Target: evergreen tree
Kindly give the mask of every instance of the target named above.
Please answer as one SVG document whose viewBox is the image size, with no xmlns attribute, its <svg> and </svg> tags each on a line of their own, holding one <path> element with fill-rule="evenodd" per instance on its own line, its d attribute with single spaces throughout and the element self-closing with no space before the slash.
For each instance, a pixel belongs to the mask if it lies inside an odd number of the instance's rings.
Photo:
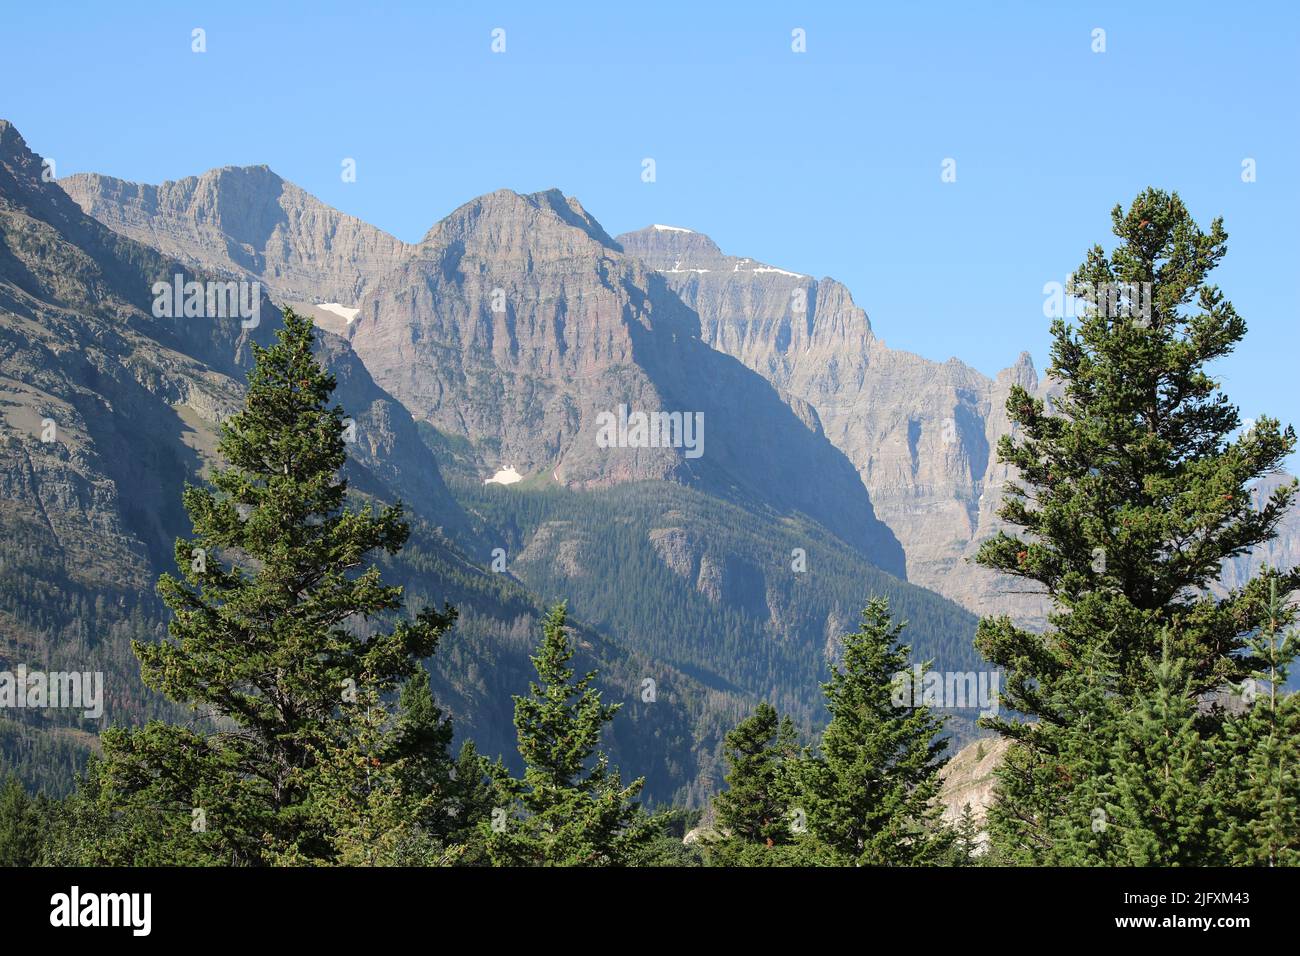
<svg viewBox="0 0 1300 956">
<path fill-rule="evenodd" d="M 1221 834 L 1225 847 L 1223 862 L 1233 865 L 1272 866 L 1300 866 L 1300 696 L 1284 691 L 1291 665 L 1300 649 L 1300 641 L 1295 632 L 1281 630 L 1287 612 L 1273 579 L 1266 607 L 1267 625 L 1252 641 L 1260 666 L 1241 687 L 1242 711 L 1227 715 L 1218 752 L 1216 793 L 1223 815 Z"/>
<path fill-rule="evenodd" d="M 1125 705 L 1147 691 L 1165 693 L 1158 706 L 1173 708 L 1175 691 L 1158 683 L 1169 678 L 1147 665 L 1167 635 L 1166 659 L 1185 663 L 1191 697 L 1240 680 L 1258 666 L 1246 638 L 1261 625 L 1262 577 L 1224 596 L 1212 592 L 1223 562 L 1271 539 L 1296 490 L 1293 483 L 1252 504 L 1248 483 L 1278 468 L 1295 446 L 1294 431 L 1263 415 L 1235 438 L 1241 419 L 1204 366 L 1230 353 L 1246 332 L 1243 320 L 1207 277 L 1225 253 L 1227 237 L 1220 219 L 1202 232 L 1177 195 L 1149 189 L 1111 215 L 1119 246 L 1109 258 L 1099 246 L 1090 251 L 1071 285 L 1089 303 L 1077 324 L 1055 320 L 1050 375 L 1064 389 L 1052 408 L 1015 386 L 1006 404 L 1014 427 L 999 443 L 999 461 L 1016 466 L 1020 481 L 1009 484 L 999 515 L 1025 535 L 1002 532 L 982 545 L 976 560 L 985 566 L 1038 584 L 1055 602 L 1047 630 L 1040 634 L 1018 627 L 1005 617 L 981 620 L 976 644 L 989 660 L 1005 669 L 1004 704 L 1029 720 L 996 719 L 986 722 L 1014 741 L 1000 783 L 1001 799 L 1011 807 L 1047 807 L 1057 800 L 1034 789 L 1061 764 L 1060 743 L 1079 738 L 1068 730 L 1074 716 L 1060 687 L 1100 645 L 1114 662 L 1113 694 Z M 1198 731 L 1211 738 L 1222 715 L 1210 710 L 1197 718 Z M 1010 851 L 1051 857 L 1048 846 L 1028 841 Z M 1279 578 L 1284 593 L 1300 585 L 1300 568 Z M 1051 841 L 1050 828 L 1040 819 L 1033 839 Z"/>
<path fill-rule="evenodd" d="M 423 801 L 425 809 L 418 821 L 424 832 L 439 841 L 449 841 L 463 827 L 461 793 L 455 779 L 457 764 L 450 753 L 454 734 L 451 721 L 436 704 L 429 675 L 422 669 L 404 684 L 399 699 L 399 711 L 393 744 L 385 758 L 400 765 L 402 791 Z"/>
<path fill-rule="evenodd" d="M 644 783 L 640 778 L 624 788 L 619 773 L 598 750 L 602 732 L 621 707 L 604 704 L 593 686 L 594 672 L 577 679 L 570 663 L 574 652 L 566 630 L 567 613 L 564 603 L 552 608 L 543 622 L 543 637 L 533 661 L 539 680 L 531 683 L 529 696 L 515 696 L 515 719 L 519 752 L 526 766 L 522 779 L 507 784 L 519 807 L 516 813 L 507 815 L 494 808 L 494 820 L 484 825 L 490 857 L 496 865 L 625 866 L 653 836 L 652 828 L 634 799 Z"/>
<path fill-rule="evenodd" d="M 501 761 L 491 762 L 478 752 L 473 741 L 465 739 L 451 772 L 452 797 L 447 812 L 452 818 L 452 827 L 446 838 L 453 850 L 454 864 L 462 866 L 491 866 L 487 836 L 491 831 L 494 810 L 509 806 L 513 799 L 509 775 Z"/>
<path fill-rule="evenodd" d="M 38 859 L 47 828 L 47 822 L 51 809 L 48 801 L 41 797 L 31 797 L 15 775 L 9 774 L 0 783 L 0 867 L 21 867 L 34 865 Z"/>
<path fill-rule="evenodd" d="M 953 866 L 967 866 L 978 865 L 982 849 L 979 828 L 975 820 L 970 802 L 963 804 L 962 812 L 953 829 L 951 860 Z"/>
<path fill-rule="evenodd" d="M 864 609 L 859 630 L 843 638 L 843 660 L 824 687 L 830 720 L 823 733 L 819 751 L 799 765 L 800 795 L 811 834 L 836 852 L 841 862 L 862 865 L 920 865 L 946 860 L 951 837 L 939 821 L 941 809 L 937 802 L 946 740 L 939 737 L 944 722 L 914 698 L 901 707 L 895 699 L 899 674 L 910 677 L 910 646 L 898 640 L 905 624 L 893 625 L 887 599 L 875 598 Z"/>
<path fill-rule="evenodd" d="M 781 718 L 771 704 L 763 702 L 757 705 L 755 712 L 726 734 L 724 740 L 724 758 L 729 768 L 724 778 L 727 786 L 713 801 L 718 822 L 727 834 L 729 840 L 772 847 L 792 842 L 792 783 L 787 770 L 799 753 L 793 724 L 789 717 Z"/>
<path fill-rule="evenodd" d="M 1114 803 L 1108 825 L 1117 829 L 1113 864 L 1132 866 L 1196 866 L 1218 862 L 1210 831 L 1215 818 L 1214 796 L 1207 784 L 1206 748 L 1196 728 L 1197 704 L 1192 692 L 1190 669 L 1183 661 L 1167 656 L 1153 667 L 1153 686 L 1140 692 L 1135 705 L 1121 722 L 1112 753 Z"/>
<path fill-rule="evenodd" d="M 312 814 L 311 777 L 316 765 L 337 749 L 356 746 L 356 724 L 342 711 L 358 689 L 379 699 L 413 674 L 454 621 L 454 610 L 427 609 L 383 632 L 374 619 L 393 615 L 402 608 L 402 588 L 386 585 L 366 557 L 377 550 L 395 554 L 408 537 L 400 505 L 354 510 L 346 505 L 344 411 L 328 403 L 336 382 L 314 360 L 312 321 L 287 311 L 275 345 L 254 348 L 244 409 L 222 423 L 218 452 L 224 464 L 212 472 L 211 487 L 187 486 L 182 499 L 194 525 L 195 539 L 177 541 L 176 557 L 183 579 L 163 574 L 158 589 L 173 614 L 167 642 L 135 645 L 145 684 L 195 708 L 217 728 L 211 733 L 154 722 L 139 731 L 112 729 L 105 734 L 98 792 L 103 799 L 147 816 L 116 824 L 138 830 L 125 848 L 159 862 L 261 863 L 286 853 L 303 860 L 331 860 L 335 854 L 328 821 Z M 163 847 L 138 845 L 147 830 Z"/>
</svg>

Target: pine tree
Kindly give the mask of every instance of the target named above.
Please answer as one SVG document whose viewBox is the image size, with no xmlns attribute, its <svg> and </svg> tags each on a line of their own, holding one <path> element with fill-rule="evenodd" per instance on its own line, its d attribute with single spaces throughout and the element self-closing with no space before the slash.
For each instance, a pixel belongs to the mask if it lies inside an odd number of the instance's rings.
<svg viewBox="0 0 1300 956">
<path fill-rule="evenodd" d="M 1264 415 L 1235 438 L 1241 419 L 1204 366 L 1230 353 L 1246 332 L 1243 320 L 1207 277 L 1225 253 L 1227 236 L 1220 219 L 1202 232 L 1177 195 L 1149 189 L 1111 215 L 1120 244 L 1109 258 L 1099 246 L 1091 250 L 1071 283 L 1090 303 L 1077 324 L 1054 320 L 1051 375 L 1064 390 L 1051 409 L 1014 386 L 1007 403 L 1014 430 L 999 443 L 999 461 L 1016 467 L 1020 481 L 1009 484 L 999 515 L 1025 534 L 1000 533 L 982 545 L 976 560 L 985 566 L 1038 584 L 1055 602 L 1045 633 L 1017 628 L 1008 618 L 985 618 L 978 627 L 977 647 L 1005 672 L 1003 700 L 1010 710 L 1031 719 L 986 721 L 1014 741 L 1000 783 L 1001 800 L 1016 808 L 1047 807 L 1057 801 L 1034 790 L 1062 761 L 1057 749 L 1073 718 L 1059 685 L 1100 645 L 1114 662 L 1113 693 L 1125 704 L 1156 688 L 1157 672 L 1146 663 L 1158 655 L 1186 663 L 1192 697 L 1240 680 L 1259 664 L 1249 652 L 1247 636 L 1261 625 L 1262 577 L 1224 596 L 1213 593 L 1222 562 L 1272 538 L 1295 493 L 1294 482 L 1253 503 L 1248 483 L 1278 467 L 1295 446 L 1295 431 Z M 1211 738 L 1221 716 L 1211 711 L 1197 717 L 1198 731 Z M 1051 857 L 1050 847 L 1027 842 L 1009 851 Z M 1300 586 L 1300 568 L 1278 579 L 1284 591 Z M 1033 839 L 1051 839 L 1048 827 L 1039 822 Z"/>
<path fill-rule="evenodd" d="M 875 598 L 865 607 L 858 631 L 843 638 L 843 660 L 824 687 L 830 720 L 821 737 L 819 752 L 801 763 L 799 770 L 800 794 L 810 833 L 837 853 L 841 862 L 859 865 L 918 865 L 938 863 L 947 858 L 950 835 L 939 823 L 941 808 L 937 802 L 946 740 L 939 737 L 944 721 L 914 699 L 900 707 L 894 698 L 899 674 L 909 674 L 911 647 L 898 639 L 906 623 L 893 624 L 887 599 Z"/>
<path fill-rule="evenodd" d="M 789 716 L 782 718 L 771 704 L 762 701 L 751 716 L 743 720 L 724 736 L 724 758 L 729 768 L 725 776 L 726 789 L 717 795 L 713 804 L 718 822 L 731 841 L 772 847 L 792 843 L 792 783 L 787 768 L 798 755 L 795 731 Z"/>
<path fill-rule="evenodd" d="M 1107 826 L 1113 740 L 1117 737 L 1122 713 L 1115 690 L 1117 679 L 1114 658 L 1102 641 L 1084 650 L 1078 667 L 1062 673 L 1047 690 L 1044 701 L 1061 720 L 1057 723 L 1044 722 L 1038 729 L 1038 748 L 1010 747 L 996 771 L 996 798 L 987 815 L 991 843 L 999 862 L 1012 865 L 1047 865 L 1070 866 L 1106 865 L 1111 856 L 1114 831 Z"/>
<path fill-rule="evenodd" d="M 1210 835 L 1216 812 L 1208 781 L 1207 750 L 1196 728 L 1197 705 L 1188 664 L 1167 654 L 1158 664 L 1152 664 L 1153 686 L 1138 693 L 1137 702 L 1121 723 L 1113 747 L 1110 815 L 1106 824 L 1116 829 L 1114 865 L 1141 866 L 1199 866 L 1218 862 L 1215 842 Z"/>
<path fill-rule="evenodd" d="M 507 785 L 517 804 L 515 814 L 494 813 L 494 819 L 484 826 L 491 861 L 496 865 L 625 866 L 654 835 L 635 798 L 645 782 L 640 778 L 624 788 L 619 773 L 598 749 L 603 730 L 619 710 L 621 705 L 606 705 L 592 685 L 594 672 L 575 680 L 565 604 L 557 604 L 543 620 L 543 638 L 533 660 L 539 680 L 530 684 L 530 695 L 514 697 L 518 749 L 525 766 L 523 778 Z"/>
<path fill-rule="evenodd" d="M 464 866 L 491 866 L 487 836 L 491 831 L 494 810 L 508 807 L 512 800 L 509 775 L 501 761 L 490 762 L 478 752 L 472 740 L 465 739 L 451 772 L 451 797 L 447 811 L 453 817 L 453 825 L 445 839 L 452 849 L 454 864 Z"/>
<path fill-rule="evenodd" d="M 395 739 L 384 759 L 399 763 L 402 791 L 421 800 L 425 809 L 418 821 L 424 832 L 434 839 L 450 842 L 463 825 L 460 787 L 455 782 L 456 763 L 450 754 L 454 734 L 451 721 L 436 704 L 429 674 L 422 669 L 403 685 L 399 701 L 399 711 L 395 729 Z"/>
<path fill-rule="evenodd" d="M 36 865 L 47 827 L 47 820 L 51 809 L 44 797 L 31 797 L 16 776 L 8 774 L 0 782 L 0 867 L 20 867 Z"/>
<path fill-rule="evenodd" d="M 968 802 L 963 805 L 962 813 L 953 828 L 951 863 L 956 866 L 967 866 L 978 865 L 982 847 L 979 828 L 974 818 L 971 806 Z"/>
<path fill-rule="evenodd" d="M 154 722 L 139 731 L 111 730 L 105 734 L 99 793 L 132 809 L 139 839 L 128 841 L 127 851 L 160 861 L 259 863 L 288 852 L 303 860 L 332 860 L 334 851 L 327 821 L 313 817 L 308 793 L 311 771 L 326 755 L 355 744 L 355 730 L 342 710 L 359 691 L 381 698 L 416 671 L 454 621 L 455 610 L 427 609 L 383 632 L 375 619 L 395 615 L 402 608 L 402 588 L 383 584 L 378 568 L 366 564 L 371 552 L 397 553 L 408 537 L 400 505 L 354 510 L 347 505 L 348 483 L 338 475 L 346 460 L 344 409 L 328 404 L 336 382 L 314 360 L 312 321 L 287 311 L 276 343 L 266 349 L 255 345 L 244 410 L 223 422 L 211 487 L 187 486 L 182 499 L 194 526 L 195 538 L 176 542 L 176 557 L 183 579 L 163 574 L 158 589 L 173 614 L 167 642 L 135 645 L 145 683 L 174 700 L 191 705 L 217 728 L 212 733 Z"/>
<path fill-rule="evenodd" d="M 1277 591 L 1276 579 L 1271 579 L 1266 611 L 1267 626 L 1253 638 L 1254 656 L 1262 663 L 1241 688 L 1242 711 L 1226 716 L 1218 754 L 1216 789 L 1223 816 L 1221 834 L 1224 846 L 1224 864 L 1255 866 L 1300 866 L 1300 695 L 1284 691 L 1292 662 L 1300 651 L 1300 641 L 1295 632 L 1281 629 L 1287 610 Z"/>
</svg>

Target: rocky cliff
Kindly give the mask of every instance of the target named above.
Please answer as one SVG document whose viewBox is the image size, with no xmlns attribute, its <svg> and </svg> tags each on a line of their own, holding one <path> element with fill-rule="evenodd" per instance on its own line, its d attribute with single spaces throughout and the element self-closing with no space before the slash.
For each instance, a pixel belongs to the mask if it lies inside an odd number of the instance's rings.
<svg viewBox="0 0 1300 956">
<path fill-rule="evenodd" d="M 78 174 L 58 180 L 61 186 L 86 213 L 114 230 L 185 264 L 212 272 L 258 278 L 277 303 L 338 303 L 350 308 L 373 284 L 375 279 L 395 267 L 409 247 L 384 231 L 328 206 L 264 166 L 216 168 L 204 174 L 158 185 L 139 184 L 96 174 Z"/>
<path fill-rule="evenodd" d="M 670 479 L 780 510 L 804 512 L 866 551 L 880 567 L 902 574 L 902 551 L 872 513 L 870 499 L 847 459 L 827 439 L 813 415 L 798 415 L 765 379 L 701 341 L 699 320 L 659 275 L 627 256 L 578 202 L 554 190 L 527 196 L 503 190 L 471 201 L 437 224 L 408 259 L 359 302 L 360 313 L 348 328 L 352 345 L 378 382 L 441 433 L 468 440 L 482 478 L 506 467 L 569 487 L 597 487 L 632 480 Z M 609 420 L 621 417 L 626 414 L 679 414 L 698 442 L 659 442 L 657 447 L 610 441 Z"/>
<path fill-rule="evenodd" d="M 1045 607 L 1031 595 L 1012 593 L 1023 586 L 1001 579 L 968 562 L 980 542 L 999 527 L 995 513 L 1008 471 L 996 462 L 996 441 L 1009 427 L 1004 405 L 1011 386 L 1017 383 L 1037 394 L 1045 393 L 1027 353 L 993 380 L 954 359 L 941 363 L 887 347 L 844 286 L 830 278 L 819 280 L 744 258 L 725 255 L 708 236 L 678 227 L 656 225 L 617 238 L 626 251 L 657 272 L 699 316 L 702 339 L 763 375 L 791 401 L 808 405 L 827 436 L 855 465 L 878 514 L 904 545 L 908 578 L 958 601 L 976 613 L 1012 613 L 1028 623 L 1042 623 Z"/>
</svg>

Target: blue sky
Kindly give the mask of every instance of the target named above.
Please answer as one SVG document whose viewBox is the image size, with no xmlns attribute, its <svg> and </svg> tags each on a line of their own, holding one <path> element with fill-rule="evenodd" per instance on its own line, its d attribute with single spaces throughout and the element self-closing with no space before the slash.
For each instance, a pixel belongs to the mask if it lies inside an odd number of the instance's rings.
<svg viewBox="0 0 1300 956">
<path fill-rule="evenodd" d="M 1109 209 L 1149 184 L 1178 190 L 1201 221 L 1223 215 L 1231 242 L 1217 280 L 1251 327 L 1238 355 L 1214 368 L 1247 417 L 1266 412 L 1300 425 L 1295 373 L 1300 315 L 1300 16 L 1294 3 L 957 3 L 873 4 L 747 3 L 732 12 L 703 4 L 529 4 L 384 4 L 382 15 L 362 3 L 152 3 L 7 6 L 2 16 L 0 115 L 15 122 L 35 151 L 56 160 L 58 175 L 90 170 L 148 183 L 185 176 L 219 165 L 264 163 L 331 204 L 411 241 L 458 204 L 490 190 L 560 188 L 579 199 L 614 234 L 658 221 L 707 232 L 728 252 L 845 282 L 887 343 L 940 360 L 955 356 L 991 374 L 1028 349 L 1041 371 L 1048 356 L 1042 285 L 1064 280 L 1093 242 L 1109 243 Z M 190 52 L 194 27 L 206 30 L 207 53 Z M 791 52 L 791 30 L 806 30 L 807 53 Z M 357 182 L 342 182 L 341 161 L 356 159 Z M 956 159 L 957 182 L 940 182 L 945 158 Z M 506 53 L 491 52 L 493 28 L 505 29 Z M 1242 160 L 1256 161 L 1257 182 L 1242 183 Z M 656 160 L 656 182 L 642 182 L 642 159 Z M 1092 52 L 1094 28 L 1106 30 L 1106 52 Z"/>
</svg>

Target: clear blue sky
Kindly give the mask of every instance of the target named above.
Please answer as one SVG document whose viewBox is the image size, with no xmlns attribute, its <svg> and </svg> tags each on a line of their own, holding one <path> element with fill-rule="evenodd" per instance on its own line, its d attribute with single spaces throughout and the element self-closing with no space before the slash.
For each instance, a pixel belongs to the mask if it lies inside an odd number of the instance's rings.
<svg viewBox="0 0 1300 956">
<path fill-rule="evenodd" d="M 1065 279 L 1091 243 L 1109 241 L 1109 209 L 1149 184 L 1178 190 L 1201 220 L 1224 215 L 1231 245 L 1217 279 L 1251 327 L 1238 356 L 1216 367 L 1246 417 L 1267 411 L 1300 426 L 1296 365 L 1300 308 L 1300 20 L 1296 3 L 1181 2 L 1157 3 L 745 3 L 729 13 L 704 3 L 603 4 L 444 4 L 284 3 L 7 4 L 0 18 L 0 115 L 15 122 L 35 151 L 55 159 L 59 175 L 90 170 L 148 183 L 183 177 L 218 165 L 263 163 L 330 203 L 411 241 L 467 198 L 501 187 L 530 191 L 555 186 L 578 198 L 614 234 L 658 221 L 708 232 L 727 252 L 846 282 L 886 342 L 940 360 L 955 356 L 991 374 L 1028 348 L 1041 371 L 1048 355 L 1042 284 Z M 957 183 L 941 183 L 939 166 L 949 156 L 957 161 Z M 208 52 L 191 53 L 192 28 L 206 29 Z M 806 29 L 807 53 L 791 52 L 791 29 Z M 357 159 L 357 182 L 340 181 L 345 156 Z M 1242 183 L 1241 162 L 1256 159 L 1258 182 Z M 644 157 L 657 161 L 657 182 L 640 180 Z M 1092 30 L 1106 30 L 1106 53 L 1092 53 Z M 506 29 L 506 53 L 489 48 L 496 27 Z"/>
</svg>

